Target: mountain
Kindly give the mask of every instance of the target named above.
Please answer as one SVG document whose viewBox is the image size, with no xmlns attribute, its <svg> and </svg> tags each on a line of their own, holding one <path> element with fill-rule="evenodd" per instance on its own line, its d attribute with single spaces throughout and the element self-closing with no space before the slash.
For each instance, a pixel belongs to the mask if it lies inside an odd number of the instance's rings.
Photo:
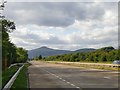
<svg viewBox="0 0 120 90">
<path fill-rule="evenodd" d="M 93 48 L 85 48 L 83 49 L 79 49 L 73 52 L 91 52 L 97 50 Z"/>
<path fill-rule="evenodd" d="M 58 55 L 71 53 L 78 52 L 88 52 L 96 50 L 94 49 L 88 48 L 76 50 L 76 51 L 62 50 L 53 49 L 43 46 L 43 47 L 32 50 L 29 50 L 28 52 L 28 56 L 30 59 L 35 57 L 39 57 L 37 56 L 42 55 L 42 57 L 51 56 Z"/>
<path fill-rule="evenodd" d="M 104 47 L 97 50 L 101 51 L 99 50 L 104 51 L 110 51 L 115 50 L 115 48 L 111 46 L 107 47 Z"/>
<path fill-rule="evenodd" d="M 61 50 L 53 49 L 43 46 L 43 47 L 36 49 L 28 51 L 28 56 L 29 58 L 38 57 L 40 55 L 42 55 L 44 57 L 49 56 L 58 55 L 70 53 L 73 51 L 65 50 Z"/>
</svg>

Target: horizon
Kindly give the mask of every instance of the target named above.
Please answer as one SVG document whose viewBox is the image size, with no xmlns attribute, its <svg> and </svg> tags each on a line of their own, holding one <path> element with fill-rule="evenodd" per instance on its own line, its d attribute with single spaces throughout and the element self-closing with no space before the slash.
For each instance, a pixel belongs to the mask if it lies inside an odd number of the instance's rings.
<svg viewBox="0 0 120 90">
<path fill-rule="evenodd" d="M 93 48 L 89 47 L 87 48 L 83 47 L 85 48 L 80 48 L 73 50 L 64 49 L 52 48 L 46 46 L 42 46 L 34 49 L 28 50 L 29 51 L 41 48 L 45 48 L 44 47 L 46 48 L 58 50 L 62 50 L 75 51 L 81 49 L 96 49 L 96 50 L 101 48 L 105 48 L 103 47 L 97 48 Z M 104 46 L 107 47 L 112 47 L 116 49 L 119 49 L 112 46 Z"/>
<path fill-rule="evenodd" d="M 10 34 L 10 38 L 13 43 L 18 47 L 22 47 L 26 49 L 26 50 L 30 50 L 44 46 L 45 46 L 56 49 L 65 50 L 71 50 L 71 51 L 84 48 L 95 48 L 95 49 L 108 46 L 113 46 L 114 48 L 118 48 L 118 3 L 116 2 L 106 2 L 108 3 L 102 2 L 86 2 L 88 3 L 82 2 L 53 2 L 45 2 L 47 3 L 41 2 L 8 2 L 3 13 L 5 15 L 7 19 L 12 20 L 15 22 L 16 26 L 16 30 L 11 33 Z M 33 6 L 35 7 L 31 7 L 31 5 Z"/>
</svg>

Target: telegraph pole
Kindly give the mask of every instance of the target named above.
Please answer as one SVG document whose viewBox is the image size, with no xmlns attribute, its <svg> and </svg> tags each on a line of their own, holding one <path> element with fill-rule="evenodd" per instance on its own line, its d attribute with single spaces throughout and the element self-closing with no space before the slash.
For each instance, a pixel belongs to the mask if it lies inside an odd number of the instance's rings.
<svg viewBox="0 0 120 90">
<path fill-rule="evenodd" d="M 0 48 L 2 50 L 2 21 L 5 17 L 3 14 L 4 6 L 5 8 L 5 3 L 7 3 L 7 1 L 1 0 L 0 1 L 0 45 L 1 43 Z M 5 59 L 3 63 L 2 56 L 2 52 L 1 50 L 0 53 L 0 58 L 1 56 L 0 60 L 1 66 L 0 64 L 1 68 L 0 66 L 1 69 L 3 65 L 3 68 L 6 68 L 7 66 L 7 57 L 6 55 Z M 1 90 L 1 85 L 0 88 Z"/>
</svg>

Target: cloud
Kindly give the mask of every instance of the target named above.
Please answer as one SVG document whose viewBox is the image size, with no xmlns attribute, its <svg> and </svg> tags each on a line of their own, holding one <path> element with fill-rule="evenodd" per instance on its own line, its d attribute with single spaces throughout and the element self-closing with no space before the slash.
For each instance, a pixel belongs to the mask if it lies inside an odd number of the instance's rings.
<svg viewBox="0 0 120 90">
<path fill-rule="evenodd" d="M 47 26 L 62 27 L 66 27 L 70 25 L 74 24 L 75 20 L 83 21 L 87 20 L 87 21 L 92 19 L 93 20 L 98 20 L 102 19 L 105 13 L 105 9 L 104 8 L 103 3 L 95 4 L 97 3 L 88 3 L 82 2 L 84 3 L 72 2 L 66 2 L 68 3 L 62 2 L 64 3 L 60 2 L 59 3 L 55 2 L 53 3 L 49 2 L 31 2 L 33 3 L 29 2 L 20 3 L 16 2 L 18 3 L 8 3 L 5 10 L 5 14 L 7 18 L 11 18 L 12 19 L 18 24 L 36 24 L 40 26 Z M 111 4 L 112 3 L 107 3 L 109 8 L 109 4 Z M 113 4 L 114 6 L 114 3 Z"/>
<path fill-rule="evenodd" d="M 117 47 L 118 28 L 117 26 L 118 20 L 117 22 L 118 16 L 117 7 L 117 3 L 108 3 L 110 2 L 104 3 L 97 3 L 99 2 L 93 3 L 78 3 L 73 2 L 65 3 L 58 3 L 56 2 L 52 3 L 48 2 L 50 3 L 37 2 L 37 3 L 33 2 L 31 3 L 26 2 L 22 3 L 8 3 L 8 4 L 5 11 L 4 12 L 7 18 L 14 20 L 17 25 L 17 30 L 10 34 L 12 42 L 13 42 L 18 46 L 22 46 L 26 48 L 27 49 L 31 49 L 38 48 L 45 45 L 52 48 L 65 49 L 75 50 L 76 49 L 89 47 L 98 48 L 104 46 L 112 46 Z"/>
</svg>

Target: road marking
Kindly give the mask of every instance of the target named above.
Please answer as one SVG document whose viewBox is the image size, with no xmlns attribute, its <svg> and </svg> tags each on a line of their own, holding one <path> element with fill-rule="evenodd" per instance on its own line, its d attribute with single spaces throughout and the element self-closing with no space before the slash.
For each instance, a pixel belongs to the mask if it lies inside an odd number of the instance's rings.
<svg viewBox="0 0 120 90">
<path fill-rule="evenodd" d="M 76 86 L 74 84 L 70 84 L 72 86 Z"/>
<path fill-rule="evenodd" d="M 53 73 L 52 75 L 54 75 Z"/>
<path fill-rule="evenodd" d="M 71 82 L 66 82 L 69 84 Z"/>
<path fill-rule="evenodd" d="M 58 78 L 59 78 L 59 76 L 55 76 Z"/>
<path fill-rule="evenodd" d="M 40 69 L 54 76 L 63 81 L 72 86 L 77 88 L 78 89 L 82 90 L 83 89 L 71 83 L 60 77 L 44 69 Z"/>
<path fill-rule="evenodd" d="M 63 78 L 58 78 L 61 79 Z"/>
<path fill-rule="evenodd" d="M 104 79 L 110 79 L 110 77 L 104 77 Z"/>
<path fill-rule="evenodd" d="M 80 87 L 75 87 L 78 88 L 80 89 Z"/>
<path fill-rule="evenodd" d="M 63 81 L 67 81 L 65 80 L 63 79 Z"/>
</svg>

